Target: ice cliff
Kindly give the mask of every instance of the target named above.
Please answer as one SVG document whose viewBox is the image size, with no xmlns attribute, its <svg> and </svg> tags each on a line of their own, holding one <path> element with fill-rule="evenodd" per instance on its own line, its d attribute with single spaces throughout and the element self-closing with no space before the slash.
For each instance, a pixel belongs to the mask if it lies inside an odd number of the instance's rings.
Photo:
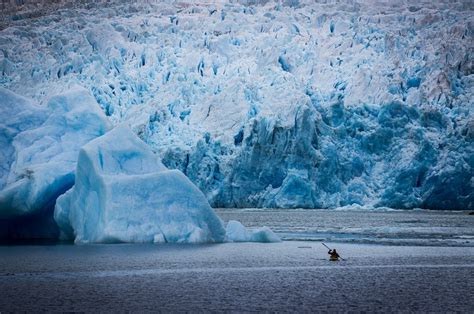
<svg viewBox="0 0 474 314">
<path fill-rule="evenodd" d="M 329 208 L 354 204 L 401 208 L 474 209 L 474 116 L 473 112 L 474 78 L 474 9 L 471 1 L 424 1 L 413 3 L 402 1 L 219 1 L 208 3 L 189 1 L 152 3 L 143 1 L 76 2 L 60 1 L 49 12 L 46 6 L 36 15 L 30 1 L 22 1 L 24 7 L 1 18 L 4 29 L 0 31 L 0 85 L 42 103 L 50 91 L 62 92 L 72 84 L 80 84 L 90 91 L 114 125 L 125 121 L 157 153 L 167 167 L 179 169 L 202 190 L 212 206 L 239 207 L 316 207 Z"/>
</svg>

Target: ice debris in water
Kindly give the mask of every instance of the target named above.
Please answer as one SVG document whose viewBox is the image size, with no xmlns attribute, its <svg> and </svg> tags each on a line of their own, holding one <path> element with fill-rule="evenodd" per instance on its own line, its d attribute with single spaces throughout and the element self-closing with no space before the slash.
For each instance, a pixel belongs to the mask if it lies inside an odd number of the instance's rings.
<svg viewBox="0 0 474 314">
<path fill-rule="evenodd" d="M 219 217 L 215 214 L 202 193 L 184 174 L 177 170 L 168 170 L 146 144 L 139 139 L 127 126 L 119 125 L 103 136 L 88 143 L 80 149 L 76 173 L 76 181 L 73 188 L 58 198 L 55 211 L 55 219 L 63 232 L 63 238 L 74 238 L 76 242 L 158 242 L 183 243 L 222 242 L 225 237 L 225 230 Z"/>
<path fill-rule="evenodd" d="M 234 242 L 281 242 L 281 239 L 271 230 L 267 227 L 263 227 L 256 229 L 252 231 L 248 231 L 239 221 L 234 220 L 230 220 L 227 224 L 226 229 L 227 240 Z"/>
<path fill-rule="evenodd" d="M 43 237 L 53 237 L 58 233 L 52 217 L 55 199 L 74 184 L 74 172 L 80 147 L 91 140 L 103 134 L 110 128 L 110 124 L 92 96 L 84 88 L 73 87 L 67 92 L 50 98 L 45 107 L 40 107 L 31 101 L 1 87 L 0 90 L 0 238 Z"/>
</svg>

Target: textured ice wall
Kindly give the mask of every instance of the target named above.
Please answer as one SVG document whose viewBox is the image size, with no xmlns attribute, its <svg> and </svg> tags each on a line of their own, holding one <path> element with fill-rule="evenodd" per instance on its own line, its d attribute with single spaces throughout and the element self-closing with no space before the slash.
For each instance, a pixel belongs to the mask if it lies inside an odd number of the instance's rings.
<svg viewBox="0 0 474 314">
<path fill-rule="evenodd" d="M 80 147 L 89 141 L 103 134 L 110 128 L 110 124 L 94 99 L 81 87 L 50 98 L 46 107 L 39 107 L 31 101 L 0 87 L 0 141 L 1 147 L 0 158 L 0 238 L 30 238 L 57 237 L 58 230 L 52 218 L 56 198 L 74 185 L 74 172 Z"/>
<path fill-rule="evenodd" d="M 474 208 L 474 180 L 473 54 L 474 9 L 471 1 L 404 2 L 350 1 L 343 3 L 320 3 L 312 1 L 254 1 L 199 3 L 190 2 L 168 3 L 139 2 L 134 4 L 117 2 L 97 5 L 86 1 L 73 10 L 66 7 L 33 20 L 23 15 L 8 22 L 10 27 L 0 31 L 0 84 L 21 94 L 41 100 L 46 91 L 66 89 L 71 84 L 80 83 L 91 91 L 107 115 L 116 123 L 126 121 L 132 124 L 134 131 L 160 155 L 167 166 L 180 169 L 202 189 L 213 206 L 332 207 L 354 204 L 407 208 L 418 207 L 447 209 Z"/>
</svg>

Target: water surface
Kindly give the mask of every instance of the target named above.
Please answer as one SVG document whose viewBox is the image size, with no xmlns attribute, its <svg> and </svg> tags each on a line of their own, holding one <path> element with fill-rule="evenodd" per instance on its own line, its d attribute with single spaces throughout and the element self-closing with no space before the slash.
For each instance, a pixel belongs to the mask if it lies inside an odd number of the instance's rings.
<svg viewBox="0 0 474 314">
<path fill-rule="evenodd" d="M 254 227 L 265 225 L 269 227 L 285 240 L 323 241 L 382 244 L 393 245 L 474 246 L 474 216 L 465 211 L 399 210 L 307 210 L 301 209 L 297 210 L 277 209 L 266 210 L 258 209 L 217 209 L 217 214 L 226 221 L 233 219 L 241 221 L 245 226 Z"/>
<path fill-rule="evenodd" d="M 251 228 L 264 225 L 270 226 L 285 239 L 293 240 L 270 244 L 256 243 L 230 243 L 201 245 L 141 244 L 91 245 L 0 245 L 0 312 L 21 311 L 149 312 L 218 311 L 289 311 L 296 312 L 333 311 L 359 311 L 377 312 L 400 311 L 444 312 L 448 311 L 471 312 L 474 307 L 474 248 L 472 244 L 472 217 L 462 213 L 430 212 L 358 212 L 258 210 L 217 210 L 224 220 L 238 219 Z M 337 248 L 345 261 L 330 262 L 325 248 L 318 238 L 329 240 L 326 245 Z"/>
</svg>

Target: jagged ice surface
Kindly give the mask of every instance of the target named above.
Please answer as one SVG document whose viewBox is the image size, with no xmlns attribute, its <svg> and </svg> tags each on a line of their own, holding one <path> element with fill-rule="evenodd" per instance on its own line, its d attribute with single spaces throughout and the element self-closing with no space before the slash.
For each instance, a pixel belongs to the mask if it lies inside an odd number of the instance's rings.
<svg viewBox="0 0 474 314">
<path fill-rule="evenodd" d="M 20 15 L 0 32 L 0 84 L 16 92 L 42 101 L 46 91 L 60 91 L 78 83 L 89 89 L 113 123 L 129 122 L 136 133 L 158 153 L 166 166 L 182 170 L 205 194 L 212 205 L 231 207 L 335 207 L 353 204 L 402 208 L 474 209 L 474 149 L 473 84 L 474 18 L 472 1 L 398 2 L 357 1 L 340 4 L 309 1 L 244 1 L 233 3 L 200 4 L 186 1 L 175 3 L 129 3 L 117 1 L 106 5 L 85 2 L 76 5 L 66 2 L 63 8 L 35 19 Z"/>
</svg>

